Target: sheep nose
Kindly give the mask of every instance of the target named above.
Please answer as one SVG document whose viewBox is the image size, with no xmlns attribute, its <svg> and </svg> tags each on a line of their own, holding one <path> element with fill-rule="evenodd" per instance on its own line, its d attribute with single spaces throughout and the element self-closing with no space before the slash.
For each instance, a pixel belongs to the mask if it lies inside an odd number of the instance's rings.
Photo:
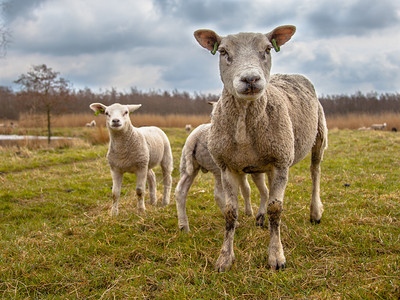
<svg viewBox="0 0 400 300">
<path fill-rule="evenodd" d="M 251 84 L 253 84 L 260 80 L 261 79 L 259 75 L 252 75 L 254 76 L 250 76 L 242 77 L 241 81 Z"/>
<path fill-rule="evenodd" d="M 119 119 L 114 119 L 113 118 L 112 123 L 115 124 L 119 123 Z"/>
</svg>

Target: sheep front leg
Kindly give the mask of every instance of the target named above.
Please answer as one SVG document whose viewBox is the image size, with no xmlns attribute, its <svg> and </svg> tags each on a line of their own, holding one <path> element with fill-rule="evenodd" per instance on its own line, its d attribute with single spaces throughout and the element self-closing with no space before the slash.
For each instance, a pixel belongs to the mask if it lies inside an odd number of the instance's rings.
<svg viewBox="0 0 400 300">
<path fill-rule="evenodd" d="M 177 209 L 178 219 L 178 224 L 179 228 L 185 232 L 189 232 L 190 231 L 188 219 L 186 212 L 186 207 L 187 195 L 190 188 L 197 174 L 197 170 L 192 174 L 184 173 L 181 177 L 179 181 L 175 190 L 176 205 Z"/>
<path fill-rule="evenodd" d="M 233 248 L 233 243 L 236 224 L 238 216 L 238 201 L 239 179 L 238 175 L 227 170 L 222 171 L 222 179 L 224 192 L 226 201 L 225 212 L 225 235 L 223 245 L 218 259 L 216 263 L 216 270 L 223 272 L 229 270 L 233 263 L 235 259 Z"/>
<path fill-rule="evenodd" d="M 112 190 L 112 201 L 113 201 L 111 209 L 111 216 L 117 216 L 118 214 L 118 204 L 120 196 L 122 183 L 123 175 L 124 174 L 118 171 L 112 170 L 111 169 L 111 174 L 113 183 Z"/>
<path fill-rule="evenodd" d="M 147 182 L 149 190 L 149 194 L 150 202 L 152 205 L 156 205 L 157 204 L 156 189 L 156 177 L 154 171 L 150 169 L 147 174 Z"/>
<path fill-rule="evenodd" d="M 138 200 L 138 207 L 137 209 L 139 214 L 141 214 L 145 212 L 145 202 L 144 200 L 145 196 L 145 192 L 147 173 L 148 173 L 147 168 L 136 172 L 137 179 L 136 186 L 136 193 Z"/>
<path fill-rule="evenodd" d="M 269 220 L 270 238 L 270 242 L 268 250 L 269 256 L 268 262 L 271 267 L 277 270 L 285 268 L 286 261 L 280 236 L 280 231 L 281 215 L 283 208 L 283 202 L 284 194 L 286 186 L 288 179 L 288 168 L 275 168 L 274 172 L 272 172 L 270 191 L 267 210 Z"/>
</svg>

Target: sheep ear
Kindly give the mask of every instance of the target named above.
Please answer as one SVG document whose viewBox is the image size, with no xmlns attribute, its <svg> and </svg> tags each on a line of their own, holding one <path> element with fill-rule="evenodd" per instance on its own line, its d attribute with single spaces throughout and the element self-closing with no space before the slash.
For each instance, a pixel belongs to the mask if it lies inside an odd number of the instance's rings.
<svg viewBox="0 0 400 300">
<path fill-rule="evenodd" d="M 197 30 L 194 32 L 194 36 L 199 44 L 203 47 L 210 51 L 215 51 L 215 43 L 217 43 L 217 47 L 219 45 L 222 39 L 221 37 L 217 35 L 214 31 L 206 29 L 199 29 L 201 30 Z"/>
<path fill-rule="evenodd" d="M 101 113 L 102 114 L 104 114 L 107 107 L 107 106 L 104 105 L 100 103 L 92 103 L 91 105 L 90 103 L 90 107 L 95 113 L 95 115 L 97 115 Z"/>
<path fill-rule="evenodd" d="M 136 104 L 138 105 L 125 105 L 127 106 L 130 113 L 134 112 L 135 111 L 141 107 L 143 105 L 139 104 Z"/>
<path fill-rule="evenodd" d="M 280 26 L 276 28 L 272 31 L 266 34 L 267 38 L 274 44 L 273 40 L 275 40 L 276 46 L 279 47 L 283 45 L 288 41 L 289 41 L 294 34 L 296 30 L 296 27 L 292 25 L 283 25 L 285 26 Z"/>
</svg>

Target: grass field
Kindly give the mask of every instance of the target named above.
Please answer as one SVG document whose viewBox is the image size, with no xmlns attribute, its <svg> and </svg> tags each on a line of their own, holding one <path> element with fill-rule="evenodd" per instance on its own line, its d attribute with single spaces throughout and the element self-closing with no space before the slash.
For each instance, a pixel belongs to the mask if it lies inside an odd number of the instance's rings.
<svg viewBox="0 0 400 300">
<path fill-rule="evenodd" d="M 268 268 L 267 255 L 269 234 L 267 229 L 256 228 L 254 218 L 245 216 L 242 201 L 240 205 L 239 227 L 235 236 L 236 262 L 228 273 L 215 273 L 214 265 L 223 241 L 224 220 L 213 200 L 213 180 L 210 174 L 200 174 L 189 193 L 188 210 L 191 234 L 179 233 L 174 198 L 168 208 L 154 207 L 148 204 L 146 216 L 137 215 L 134 189 L 135 176 L 129 174 L 124 177 L 119 216 L 113 219 L 109 215 L 112 182 L 105 156 L 108 146 L 83 143 L 72 147 L 27 149 L 13 147 L 0 149 L 0 297 L 7 299 L 39 298 L 44 299 L 134 299 L 336 299 L 399 299 L 400 295 L 400 135 L 392 132 L 365 132 L 345 130 L 331 130 L 329 144 L 322 167 L 321 197 L 326 209 L 321 224 L 314 226 L 309 223 L 309 204 L 311 197 L 311 182 L 309 172 L 310 157 L 291 169 L 289 183 L 286 191 L 281 234 L 287 260 L 287 269 L 277 272 Z M 174 159 L 174 188 L 179 178 L 178 168 L 181 149 L 186 139 L 185 129 L 171 129 L 166 130 L 172 144 Z M 255 211 L 259 205 L 258 194 L 252 184 L 252 204 Z M 69 135 L 86 136 L 87 132 L 68 132 Z M 158 183 L 159 200 L 163 186 Z M 160 168 L 155 171 L 160 180 Z"/>
</svg>

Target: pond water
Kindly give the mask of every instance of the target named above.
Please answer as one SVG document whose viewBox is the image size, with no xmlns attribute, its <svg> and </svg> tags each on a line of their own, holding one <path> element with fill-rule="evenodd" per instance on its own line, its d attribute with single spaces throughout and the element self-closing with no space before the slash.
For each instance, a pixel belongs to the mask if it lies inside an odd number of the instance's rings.
<svg viewBox="0 0 400 300">
<path fill-rule="evenodd" d="M 49 138 L 46 136 L 38 136 L 20 135 L 0 135 L 0 140 L 12 141 L 23 140 L 46 140 Z M 52 136 L 51 139 L 52 140 L 72 139 L 73 138 Z"/>
</svg>

